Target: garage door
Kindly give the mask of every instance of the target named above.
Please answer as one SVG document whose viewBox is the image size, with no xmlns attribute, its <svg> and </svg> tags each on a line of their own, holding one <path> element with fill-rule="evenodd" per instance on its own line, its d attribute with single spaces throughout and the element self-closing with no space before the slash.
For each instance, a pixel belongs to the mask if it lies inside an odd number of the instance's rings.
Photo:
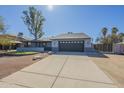
<svg viewBox="0 0 124 93">
<path fill-rule="evenodd" d="M 73 51 L 77 52 L 81 52 L 84 51 L 84 41 L 59 41 L 59 51 L 70 51 L 75 52 Z"/>
</svg>

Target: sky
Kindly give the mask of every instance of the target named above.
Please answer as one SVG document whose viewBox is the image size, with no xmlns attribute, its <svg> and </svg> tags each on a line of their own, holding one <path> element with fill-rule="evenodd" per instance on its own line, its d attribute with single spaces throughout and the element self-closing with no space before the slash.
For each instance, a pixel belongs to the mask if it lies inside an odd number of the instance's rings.
<svg viewBox="0 0 124 93">
<path fill-rule="evenodd" d="M 33 6 L 35 7 L 42 12 L 42 13 L 46 20 L 45 21 L 43 27 L 44 37 L 54 36 L 62 33 L 73 32 L 81 32 L 85 33 L 95 40 L 100 34 L 100 32 L 103 27 L 107 27 L 110 33 L 112 27 L 117 27 L 119 30 L 119 32 L 124 32 L 124 6 L 91 6 L 81 5 L 83 6 L 75 5 L 69 5 L 65 6 L 63 5 L 53 6 L 49 6 L 43 5 L 45 6 Z M 3 17 L 5 22 L 8 27 L 7 32 L 5 33 L 17 35 L 19 31 L 20 32 L 23 32 L 25 37 L 32 38 L 34 37 L 29 33 L 29 32 L 21 17 L 23 16 L 22 12 L 24 11 L 22 10 L 27 10 L 29 6 L 19 6 L 21 5 L 13 6 L 2 6 L 1 4 L 0 9 L 0 16 L 2 16 Z"/>
</svg>

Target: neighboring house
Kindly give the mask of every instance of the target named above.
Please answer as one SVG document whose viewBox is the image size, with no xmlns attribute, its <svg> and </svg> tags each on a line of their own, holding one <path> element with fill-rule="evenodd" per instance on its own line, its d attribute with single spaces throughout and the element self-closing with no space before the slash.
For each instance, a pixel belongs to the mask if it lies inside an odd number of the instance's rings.
<svg viewBox="0 0 124 93">
<path fill-rule="evenodd" d="M 25 39 L 14 35 L 6 34 L 0 34 L 0 38 L 9 38 L 13 40 L 20 41 L 25 40 Z"/>
<path fill-rule="evenodd" d="M 23 43 L 22 47 L 28 47 L 28 51 L 30 46 L 31 50 L 33 47 L 33 50 L 40 51 L 39 49 L 41 49 L 42 52 L 42 49 L 40 48 L 44 48 L 44 50 L 60 51 L 73 51 L 71 52 L 75 51 L 78 52 L 89 51 L 91 48 L 91 38 L 87 35 L 83 33 L 77 33 L 67 32 L 69 33 L 62 34 L 52 37 L 48 38 L 44 38 L 37 40 L 24 40 Z"/>
<path fill-rule="evenodd" d="M 7 38 L 12 40 L 11 43 L 12 41 L 13 45 L 11 45 L 11 49 L 15 49 L 20 46 L 21 41 L 26 40 L 24 38 L 18 37 L 14 35 L 6 34 L 0 34 L 0 39 L 3 38 Z M 10 46 L 5 46 L 5 49 L 8 49 L 9 47 Z M 2 45 L 0 45 L 0 49 L 2 49 Z"/>
</svg>

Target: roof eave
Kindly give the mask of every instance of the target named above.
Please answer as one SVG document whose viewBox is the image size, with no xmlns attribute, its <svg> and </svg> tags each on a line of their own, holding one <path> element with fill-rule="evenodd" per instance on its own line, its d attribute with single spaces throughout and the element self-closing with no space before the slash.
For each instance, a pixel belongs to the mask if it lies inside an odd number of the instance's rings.
<svg viewBox="0 0 124 93">
<path fill-rule="evenodd" d="M 74 40 L 78 39 L 76 40 L 83 39 L 81 40 L 86 39 L 92 39 L 90 37 L 88 38 L 53 38 L 50 40 L 69 40 L 76 39 Z"/>
</svg>

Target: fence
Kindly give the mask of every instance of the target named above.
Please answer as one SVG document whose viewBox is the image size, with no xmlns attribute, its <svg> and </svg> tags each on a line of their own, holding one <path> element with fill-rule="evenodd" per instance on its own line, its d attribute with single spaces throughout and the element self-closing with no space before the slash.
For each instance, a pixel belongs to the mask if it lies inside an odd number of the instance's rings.
<svg viewBox="0 0 124 93">
<path fill-rule="evenodd" d="M 108 52 L 112 52 L 113 50 L 113 45 L 111 44 L 94 44 L 94 49 L 95 49 L 99 51 Z"/>
<path fill-rule="evenodd" d="M 118 43 L 116 44 L 115 44 L 113 48 L 113 52 L 117 54 L 124 54 L 124 43 Z"/>
</svg>

